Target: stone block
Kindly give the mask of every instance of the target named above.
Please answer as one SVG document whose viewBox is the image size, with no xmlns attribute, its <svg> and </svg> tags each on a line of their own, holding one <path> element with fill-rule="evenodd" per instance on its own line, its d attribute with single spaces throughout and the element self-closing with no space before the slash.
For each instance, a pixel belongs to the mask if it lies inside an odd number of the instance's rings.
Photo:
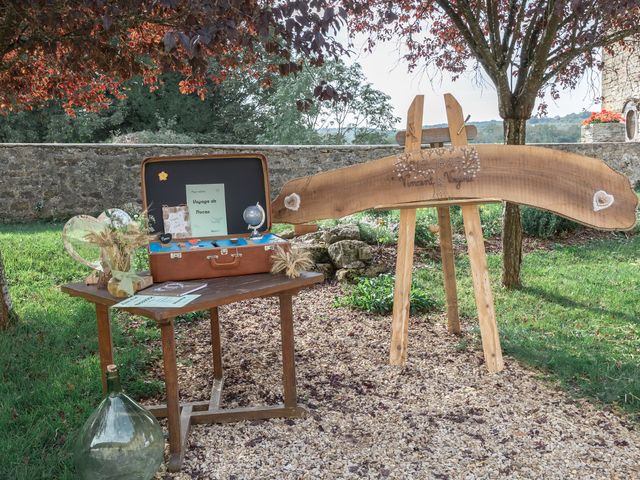
<svg viewBox="0 0 640 480">
<path fill-rule="evenodd" d="M 338 268 L 346 268 L 355 262 L 359 261 L 364 263 L 371 260 L 373 253 L 371 246 L 360 240 L 342 240 L 330 245 L 328 250 L 332 263 Z"/>
</svg>

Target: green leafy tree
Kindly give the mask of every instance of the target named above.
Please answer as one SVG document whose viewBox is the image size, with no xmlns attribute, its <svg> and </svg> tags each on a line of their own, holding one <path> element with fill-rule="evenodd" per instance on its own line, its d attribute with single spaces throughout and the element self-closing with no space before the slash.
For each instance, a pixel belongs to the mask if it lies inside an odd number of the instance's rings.
<svg viewBox="0 0 640 480">
<path fill-rule="evenodd" d="M 137 132 L 168 130 L 190 137 L 195 143 L 240 144 L 255 143 L 265 121 L 265 117 L 259 106 L 259 99 L 265 94 L 257 80 L 250 76 L 232 75 L 218 85 L 209 86 L 210 94 L 202 99 L 195 94 L 179 94 L 178 86 L 182 79 L 181 75 L 169 74 L 162 77 L 163 87 L 151 92 L 141 80 L 132 81 L 126 100 L 121 100 L 127 113 L 119 129 L 121 134 Z M 171 123 L 171 128 L 167 127 L 167 123 Z"/>
<path fill-rule="evenodd" d="M 119 141 L 129 143 L 256 143 L 265 123 L 265 116 L 260 107 L 260 97 L 266 95 L 257 80 L 250 76 L 232 75 L 219 85 L 209 85 L 210 93 L 203 100 L 196 94 L 181 94 L 178 87 L 183 77 L 177 74 L 166 74 L 159 78 L 163 88 L 149 89 L 141 78 L 134 78 L 125 85 L 127 96 L 121 99 L 113 99 L 110 108 L 94 112 L 78 110 L 73 118 L 64 112 L 60 101 L 51 101 L 48 106 L 30 111 L 11 113 L 0 118 L 0 142 L 90 142 Z"/>
<path fill-rule="evenodd" d="M 319 67 L 306 67 L 300 73 L 279 79 L 274 82 L 274 93 L 267 98 L 267 107 L 270 119 L 265 132 L 261 137 L 265 142 L 280 144 L 309 143 L 321 142 L 334 144 L 357 143 L 388 143 L 387 131 L 393 128 L 399 119 L 393 115 L 393 109 L 389 96 L 377 90 L 367 81 L 360 65 L 356 63 L 349 66 L 340 61 L 330 61 Z M 321 99 L 316 101 L 314 97 Z"/>
<path fill-rule="evenodd" d="M 49 105 L 31 110 L 11 113 L 0 117 L 0 142 L 9 143 L 29 142 L 36 143 L 46 142 L 71 143 L 101 142 L 108 138 L 114 131 L 120 128 L 126 115 L 126 104 L 116 101 L 109 109 L 98 112 L 88 112 L 84 110 L 78 110 L 73 118 L 64 112 L 60 101 L 52 101 Z"/>
</svg>

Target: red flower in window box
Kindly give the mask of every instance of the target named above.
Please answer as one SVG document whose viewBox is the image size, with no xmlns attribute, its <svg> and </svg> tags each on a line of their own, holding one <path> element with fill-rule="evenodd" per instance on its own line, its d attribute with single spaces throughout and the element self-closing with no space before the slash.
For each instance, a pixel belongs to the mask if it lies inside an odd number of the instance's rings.
<svg viewBox="0 0 640 480">
<path fill-rule="evenodd" d="M 582 122 L 583 125 L 588 125 L 600 123 L 624 123 L 624 119 L 623 114 L 607 110 L 603 110 L 600 112 L 592 112 L 591 116 Z"/>
</svg>

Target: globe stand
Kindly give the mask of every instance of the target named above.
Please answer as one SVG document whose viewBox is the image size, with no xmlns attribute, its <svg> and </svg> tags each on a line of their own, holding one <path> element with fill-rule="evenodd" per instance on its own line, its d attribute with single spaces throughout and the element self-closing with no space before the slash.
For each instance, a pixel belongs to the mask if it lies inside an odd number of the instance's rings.
<svg viewBox="0 0 640 480">
<path fill-rule="evenodd" d="M 250 206 L 245 209 L 243 213 L 243 217 L 244 221 L 248 223 L 248 229 L 252 231 L 249 238 L 253 240 L 258 240 L 262 238 L 262 234 L 257 231 L 264 225 L 266 218 L 266 214 L 264 208 L 258 203 L 254 206 Z"/>
</svg>

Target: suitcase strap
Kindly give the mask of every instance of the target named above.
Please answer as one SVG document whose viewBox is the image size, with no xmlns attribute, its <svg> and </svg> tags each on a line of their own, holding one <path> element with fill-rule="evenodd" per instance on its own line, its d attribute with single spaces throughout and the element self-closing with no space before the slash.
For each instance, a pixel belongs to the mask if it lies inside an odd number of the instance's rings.
<svg viewBox="0 0 640 480">
<path fill-rule="evenodd" d="M 215 254 L 206 257 L 209 261 L 212 268 L 231 268 L 237 266 L 240 262 L 241 258 L 243 254 L 239 252 L 237 248 L 235 249 L 235 253 L 229 253 L 229 249 L 225 248 L 220 249 L 220 254 Z M 231 258 L 231 261 L 222 261 L 220 260 L 225 257 Z"/>
</svg>

